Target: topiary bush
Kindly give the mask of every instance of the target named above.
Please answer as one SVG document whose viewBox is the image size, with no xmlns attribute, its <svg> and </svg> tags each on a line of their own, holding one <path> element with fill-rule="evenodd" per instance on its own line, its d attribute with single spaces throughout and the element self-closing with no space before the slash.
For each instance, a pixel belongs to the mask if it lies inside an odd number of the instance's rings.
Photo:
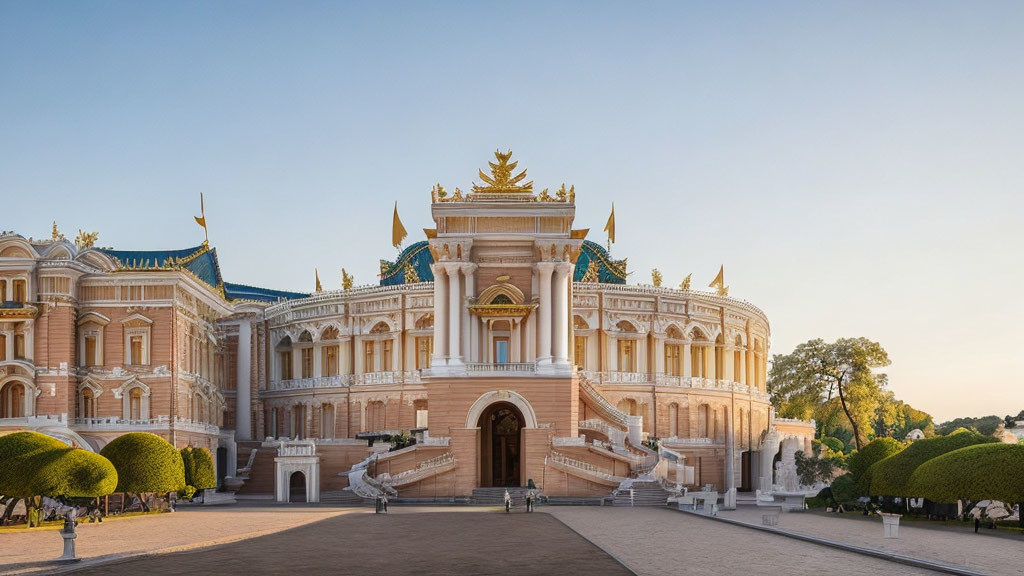
<svg viewBox="0 0 1024 576">
<path fill-rule="evenodd" d="M 118 481 L 117 473 L 112 463 L 102 456 L 82 449 L 72 447 L 52 437 L 32 431 L 22 431 L 0 437 L 0 461 L 4 462 L 0 469 L 0 494 L 11 497 L 24 498 L 39 496 L 72 498 L 77 496 L 90 498 L 107 495 L 114 491 Z"/>
<path fill-rule="evenodd" d="M 898 453 L 877 462 L 868 469 L 871 476 L 868 494 L 872 496 L 920 496 L 911 492 L 908 485 L 910 477 L 919 466 L 932 459 L 946 453 L 972 445 L 999 442 L 995 438 L 964 429 L 960 429 L 948 435 L 917 440 Z"/>
<path fill-rule="evenodd" d="M 170 443 L 155 434 L 143 432 L 133 432 L 118 437 L 104 447 L 101 454 L 110 460 L 117 471 L 118 477 L 116 491 L 131 493 L 160 492 L 175 492 L 185 487 L 184 466 L 181 455 Z"/>
<path fill-rule="evenodd" d="M 845 449 L 845 443 L 841 440 L 837 438 L 833 437 L 825 437 L 820 440 L 822 445 L 827 446 L 831 452 L 836 453 L 843 453 Z"/>
<path fill-rule="evenodd" d="M 216 478 L 212 454 L 207 448 L 203 447 L 196 448 L 189 446 L 181 449 L 181 455 L 184 467 L 185 479 L 186 484 L 191 486 L 198 490 L 212 489 L 216 487 Z"/>
<path fill-rule="evenodd" d="M 910 477 L 908 488 L 913 494 L 936 502 L 953 503 L 962 498 L 978 501 L 988 499 L 1011 503 L 1024 503 L 1024 446 L 999 443 L 986 443 L 961 448 L 936 457 L 920 465 Z"/>
<path fill-rule="evenodd" d="M 878 461 L 902 451 L 905 446 L 893 438 L 883 437 L 872 440 L 860 450 L 852 452 L 847 459 L 847 466 L 854 482 L 858 482 L 867 470 Z"/>
<path fill-rule="evenodd" d="M 854 501 L 858 496 L 852 474 L 848 473 L 834 479 L 830 485 L 832 495 L 838 503 L 848 503 Z"/>
</svg>

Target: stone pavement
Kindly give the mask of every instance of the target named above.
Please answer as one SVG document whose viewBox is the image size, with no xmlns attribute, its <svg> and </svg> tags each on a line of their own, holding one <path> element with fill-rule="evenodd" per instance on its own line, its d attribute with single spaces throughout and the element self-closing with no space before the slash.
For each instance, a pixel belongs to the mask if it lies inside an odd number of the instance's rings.
<svg viewBox="0 0 1024 576">
<path fill-rule="evenodd" d="M 931 561 L 936 561 L 994 575 L 1024 575 L 1024 536 L 1000 537 L 984 528 L 977 535 L 973 533 L 973 527 L 962 530 L 927 524 L 921 521 L 901 522 L 898 539 L 884 539 L 881 517 L 866 517 L 859 513 L 849 513 L 841 515 L 808 512 L 781 514 L 778 525 L 779 529 Z M 743 506 L 734 511 L 721 512 L 720 516 L 760 526 L 762 511 L 756 508 Z"/>
<path fill-rule="evenodd" d="M 252 507 L 230 506 L 226 507 L 182 508 L 173 513 L 127 518 L 112 518 L 100 524 L 79 523 L 76 544 L 77 556 L 87 559 L 83 563 L 119 556 L 202 547 L 284 530 L 341 514 L 350 513 L 352 509 L 304 507 Z M 46 529 L 11 533 L 0 533 L 0 574 L 21 573 L 34 571 L 53 572 L 53 564 L 42 564 L 38 561 L 58 558 L 62 551 L 62 541 L 58 531 Z"/>
<path fill-rule="evenodd" d="M 668 574 L 706 575 L 757 574 L 882 574 L 896 576 L 934 574 L 930 571 L 745 528 L 694 516 L 665 508 L 545 507 L 544 511 L 550 513 L 642 576 L 660 576 Z"/>
<path fill-rule="evenodd" d="M 616 576 L 631 576 L 627 568 L 548 514 L 505 513 L 493 508 L 484 511 L 431 508 L 413 509 L 395 506 L 388 515 L 377 515 L 363 508 L 355 513 L 333 517 L 275 534 L 187 552 L 134 558 L 74 571 L 78 575 L 102 575 L 241 574 L 439 575 L 458 574 L 509 576 L 559 574 L 586 574 Z"/>
</svg>

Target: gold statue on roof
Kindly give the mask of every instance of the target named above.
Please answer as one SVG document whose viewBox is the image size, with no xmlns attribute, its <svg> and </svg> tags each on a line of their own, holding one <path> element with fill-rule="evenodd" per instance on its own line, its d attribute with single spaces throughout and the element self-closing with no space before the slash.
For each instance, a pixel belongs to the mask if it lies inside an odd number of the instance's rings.
<svg viewBox="0 0 1024 576">
<path fill-rule="evenodd" d="M 77 248 L 81 250 L 82 249 L 93 247 L 98 237 L 98 232 L 84 232 L 79 228 L 79 232 L 74 242 Z"/>
<path fill-rule="evenodd" d="M 342 286 L 343 290 L 348 291 L 352 289 L 354 280 L 353 276 L 348 273 L 345 268 L 342 268 Z"/>
<path fill-rule="evenodd" d="M 588 264 L 588 265 L 580 282 L 599 282 L 599 266 L 597 262 L 592 259 Z"/>
<path fill-rule="evenodd" d="M 407 262 L 405 266 L 404 273 L 404 284 L 412 284 L 422 282 L 417 272 L 410 262 Z"/>
<path fill-rule="evenodd" d="M 63 239 L 64 237 L 59 231 L 56 221 L 53 221 L 52 228 L 52 232 L 51 241 L 57 241 Z"/>
<path fill-rule="evenodd" d="M 691 290 L 691 283 L 692 273 L 689 273 L 680 284 L 680 289 L 684 291 Z"/>
<path fill-rule="evenodd" d="M 517 166 L 518 162 L 510 162 L 512 150 L 503 153 L 496 149 L 495 154 L 498 163 L 488 162 L 492 173 L 488 175 L 481 170 L 477 172 L 486 185 L 473 184 L 473 192 L 478 193 L 532 193 L 534 182 L 530 181 L 520 184 L 526 177 L 527 173 L 525 169 L 514 176 L 513 173 Z"/>
<path fill-rule="evenodd" d="M 651 271 L 652 277 L 652 282 L 653 286 L 657 287 L 661 287 L 663 280 L 663 276 L 661 272 L 656 268 Z"/>
</svg>

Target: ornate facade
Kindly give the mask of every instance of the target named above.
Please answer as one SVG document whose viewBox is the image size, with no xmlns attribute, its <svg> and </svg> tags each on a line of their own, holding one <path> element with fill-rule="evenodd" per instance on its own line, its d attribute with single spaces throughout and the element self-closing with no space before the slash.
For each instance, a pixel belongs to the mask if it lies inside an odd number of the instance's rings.
<svg viewBox="0 0 1024 576">
<path fill-rule="evenodd" d="M 575 188 L 536 192 L 507 153 L 498 154 L 469 193 L 435 186 L 430 195 L 434 227 L 392 261 L 382 260 L 380 285 L 301 294 L 260 289 L 223 282 L 214 250 L 206 246 L 171 252 L 127 252 L 75 244 L 58 236 L 42 242 L 5 232 L 0 241 L 0 429 L 36 427 L 95 449 L 125 430 L 151 430 L 177 443 L 221 448 L 220 474 L 236 475 L 235 446 L 242 478 L 274 474 L 257 456 L 281 438 L 312 440 L 320 483 L 326 491 L 350 485 L 360 496 L 387 489 L 409 497 L 458 497 L 488 486 L 524 486 L 531 479 L 551 496 L 602 496 L 629 477 L 651 472 L 672 483 L 746 489 L 771 482 L 771 465 L 780 445 L 764 383 L 771 328 L 764 313 L 753 305 L 717 292 L 626 284 L 626 265 L 574 227 Z M 364 437 L 415 432 L 418 444 L 383 454 Z M 813 426 L 779 421 L 789 437 L 808 445 Z M 657 452 L 642 444 L 650 436 L 663 440 Z"/>
</svg>

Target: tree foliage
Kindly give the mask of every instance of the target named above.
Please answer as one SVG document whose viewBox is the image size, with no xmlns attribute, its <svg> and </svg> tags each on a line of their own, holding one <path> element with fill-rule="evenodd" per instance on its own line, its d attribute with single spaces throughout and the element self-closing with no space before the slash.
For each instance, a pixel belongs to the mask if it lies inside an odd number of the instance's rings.
<svg viewBox="0 0 1024 576">
<path fill-rule="evenodd" d="M 935 425 L 931 415 L 916 409 L 901 400 L 897 400 L 893 392 L 888 390 L 882 393 L 876 413 L 874 424 L 874 432 L 876 437 L 890 436 L 897 439 L 902 440 L 914 429 L 920 429 L 927 438 L 935 435 Z"/>
<path fill-rule="evenodd" d="M 874 496 L 900 496 L 905 497 L 920 496 L 909 491 L 909 479 L 918 467 L 928 461 L 943 454 L 965 447 L 979 444 L 999 442 L 994 438 L 961 428 L 949 435 L 915 441 L 902 451 L 877 462 L 869 468 L 870 478 L 869 495 Z"/>
<path fill-rule="evenodd" d="M 774 356 L 768 384 L 776 409 L 780 415 L 788 415 L 796 411 L 813 411 L 818 406 L 836 398 L 853 431 L 854 441 L 858 449 L 867 440 L 887 378 L 885 374 L 875 373 L 874 370 L 891 364 L 886 351 L 877 343 L 864 338 L 843 338 L 831 343 L 817 339 L 798 345 L 791 354 Z M 808 414 L 794 416 L 806 418 Z"/>
<path fill-rule="evenodd" d="M 984 435 L 992 435 L 1000 424 L 1004 423 L 1003 418 L 993 415 L 976 418 L 968 417 L 959 418 L 940 424 L 936 429 L 936 433 L 942 435 L 948 434 L 960 428 L 973 429 Z"/>
<path fill-rule="evenodd" d="M 904 445 L 892 438 L 884 437 L 873 440 L 860 449 L 850 454 L 847 460 L 847 466 L 852 477 L 852 481 L 856 483 L 860 481 L 865 472 L 875 463 L 903 450 Z"/>
<path fill-rule="evenodd" d="M 113 466 L 106 458 L 86 450 L 71 447 L 52 437 L 32 431 L 21 431 L 0 437 L 0 494 L 17 498 L 28 498 L 36 496 L 59 497 L 98 497 L 112 493 L 117 483 L 117 474 Z"/>
<path fill-rule="evenodd" d="M 189 446 L 181 449 L 181 457 L 184 465 L 185 483 L 197 490 L 202 490 L 216 488 L 216 478 L 213 460 L 210 450 L 204 447 L 193 447 Z"/>
<path fill-rule="evenodd" d="M 141 493 L 148 492 L 168 492 L 177 491 L 185 486 L 184 465 L 180 453 L 168 442 L 155 434 L 143 432 L 133 432 L 118 437 L 104 447 L 101 454 L 110 460 L 117 470 L 118 478 L 116 491 L 121 492 Z"/>
<path fill-rule="evenodd" d="M 910 477 L 908 489 L 914 494 L 938 502 L 952 503 L 961 498 L 967 498 L 975 501 L 989 499 L 1012 503 L 1024 503 L 1024 445 L 997 443 L 986 443 L 961 448 L 936 457 L 920 465 Z"/>
</svg>

